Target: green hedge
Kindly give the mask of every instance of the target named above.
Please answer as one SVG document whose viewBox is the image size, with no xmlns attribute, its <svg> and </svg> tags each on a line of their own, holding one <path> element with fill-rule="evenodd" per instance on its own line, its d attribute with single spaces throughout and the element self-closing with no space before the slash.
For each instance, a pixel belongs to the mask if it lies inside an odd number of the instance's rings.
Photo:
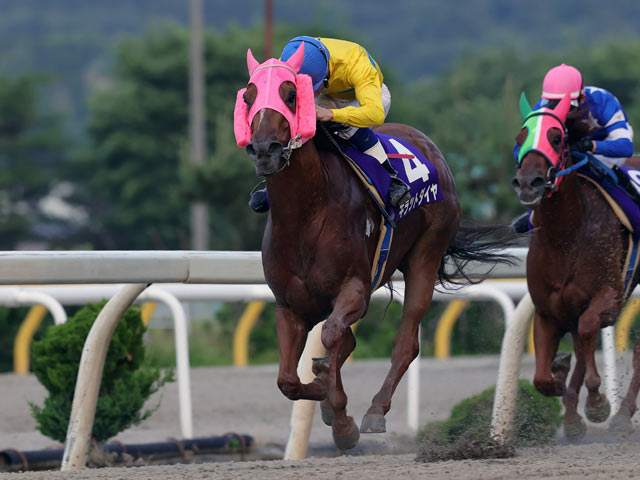
<svg viewBox="0 0 640 480">
<path fill-rule="evenodd" d="M 165 383 L 173 380 L 171 372 L 163 372 L 145 365 L 145 349 L 142 340 L 145 329 L 137 306 L 127 310 L 116 328 L 105 360 L 92 435 L 99 442 L 104 442 L 130 426 L 141 422 L 152 414 L 156 407 L 142 411 L 145 401 Z M 63 442 L 66 436 L 80 360 L 85 340 L 96 318 L 106 302 L 88 304 L 62 325 L 50 327 L 42 339 L 32 344 L 33 372 L 49 393 L 42 407 L 30 402 L 32 414 L 37 422 L 38 430 L 52 439 Z"/>
</svg>

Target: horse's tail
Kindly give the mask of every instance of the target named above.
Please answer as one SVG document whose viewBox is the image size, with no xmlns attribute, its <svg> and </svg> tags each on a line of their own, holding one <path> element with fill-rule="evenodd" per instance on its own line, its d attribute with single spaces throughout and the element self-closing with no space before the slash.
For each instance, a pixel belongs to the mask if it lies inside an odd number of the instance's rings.
<svg viewBox="0 0 640 480">
<path fill-rule="evenodd" d="M 438 269 L 438 279 L 443 287 L 452 286 L 460 286 L 481 283 L 491 272 L 496 264 L 515 265 L 517 257 L 504 252 L 505 248 L 514 246 L 520 236 L 510 233 L 504 234 L 506 227 L 501 225 L 495 226 L 461 226 L 458 231 L 454 240 L 447 250 Z M 483 273 L 478 274 L 469 272 L 471 262 L 480 262 L 491 265 L 489 269 L 483 268 Z"/>
</svg>

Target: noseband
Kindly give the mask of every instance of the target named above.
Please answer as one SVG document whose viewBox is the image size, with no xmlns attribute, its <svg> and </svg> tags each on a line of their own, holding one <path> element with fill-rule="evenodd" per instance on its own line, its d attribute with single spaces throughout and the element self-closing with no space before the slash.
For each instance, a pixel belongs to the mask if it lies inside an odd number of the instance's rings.
<svg viewBox="0 0 640 480">
<path fill-rule="evenodd" d="M 299 148 L 304 144 L 301 140 L 301 135 L 299 134 L 294 137 L 290 139 L 286 146 L 283 147 L 282 152 L 280 158 L 284 160 L 284 164 L 274 172 L 266 174 L 262 174 L 263 177 L 272 176 L 278 174 L 290 165 L 290 158 L 294 150 Z"/>
</svg>

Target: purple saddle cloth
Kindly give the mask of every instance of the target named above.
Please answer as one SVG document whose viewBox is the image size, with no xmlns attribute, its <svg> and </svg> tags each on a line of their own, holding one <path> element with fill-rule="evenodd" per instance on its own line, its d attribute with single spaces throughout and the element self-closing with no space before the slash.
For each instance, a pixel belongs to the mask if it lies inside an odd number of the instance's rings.
<svg viewBox="0 0 640 480">
<path fill-rule="evenodd" d="M 389 216 L 393 221 L 398 221 L 417 208 L 422 205 L 442 200 L 443 196 L 439 183 L 438 172 L 434 165 L 415 147 L 409 143 L 398 138 L 376 132 L 394 168 L 398 173 L 398 177 L 404 180 L 410 187 L 411 200 L 396 208 L 387 204 L 387 195 L 391 180 L 389 174 L 379 162 L 373 157 L 365 154 L 351 147 L 344 148 L 344 153 L 352 159 L 364 174 L 366 181 L 377 190 Z"/>
<path fill-rule="evenodd" d="M 634 201 L 630 197 L 623 188 L 612 182 L 607 177 L 600 179 L 587 169 L 580 169 L 579 172 L 594 180 L 601 185 L 604 189 L 618 204 L 622 208 L 633 228 L 633 238 L 636 243 L 640 238 L 640 206 Z M 622 166 L 621 168 L 629 177 L 631 181 L 640 194 L 640 171 Z"/>
</svg>

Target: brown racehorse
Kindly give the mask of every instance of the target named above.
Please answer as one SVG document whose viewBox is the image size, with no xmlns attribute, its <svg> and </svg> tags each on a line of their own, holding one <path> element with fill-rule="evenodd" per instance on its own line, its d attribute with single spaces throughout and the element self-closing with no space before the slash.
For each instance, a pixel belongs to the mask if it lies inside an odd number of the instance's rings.
<svg viewBox="0 0 640 480">
<path fill-rule="evenodd" d="M 262 254 L 265 277 L 276 298 L 276 325 L 280 357 L 277 385 L 290 400 L 307 399 L 320 401 L 323 420 L 331 426 L 336 446 L 341 449 L 352 449 L 359 440 L 359 429 L 346 411 L 347 397 L 343 388 L 340 371 L 343 364 L 357 343 L 350 326 L 364 316 L 369 306 L 372 282 L 371 271 L 380 230 L 380 212 L 348 164 L 321 134 L 294 150 L 288 159 L 282 158 L 292 137 L 285 115 L 267 107 L 255 115 L 250 123 L 251 139 L 246 148 L 255 165 L 256 173 L 265 177 L 270 203 L 270 210 L 263 239 Z M 441 153 L 432 141 L 419 131 L 405 125 L 390 124 L 380 127 L 378 131 L 397 136 L 415 145 L 437 168 L 444 199 L 418 208 L 398 222 L 382 283 L 386 283 L 397 268 L 403 273 L 406 285 L 402 322 L 393 344 L 391 367 L 362 422 L 361 432 L 386 432 L 384 415 L 390 410 L 392 396 L 402 376 L 419 351 L 418 327 L 429 307 L 436 282 L 450 280 L 452 274 L 444 269 L 445 258 L 450 257 L 458 267 L 456 274 L 464 273 L 460 270 L 469 260 L 506 261 L 510 257 L 494 252 L 500 241 L 489 244 L 478 244 L 475 236 L 459 232 L 460 208 L 453 177 Z M 296 370 L 309 331 L 317 324 L 326 319 L 320 338 L 327 351 L 327 359 L 314 364 L 315 380 L 302 385 Z M 286 81 L 277 87 L 277 94 L 291 112 L 296 112 L 296 82 Z M 257 86 L 250 82 L 243 96 L 249 110 L 258 96 Z M 250 60 L 250 73 L 255 70 L 255 60 Z"/>
<path fill-rule="evenodd" d="M 564 429 L 568 439 L 578 441 L 585 435 L 586 427 L 577 410 L 579 390 L 584 382 L 588 392 L 585 409 L 586 418 L 594 422 L 604 422 L 611 412 L 608 400 L 599 390 L 601 380 L 597 370 L 594 356 L 597 337 L 600 329 L 614 324 L 625 300 L 622 274 L 628 247 L 627 232 L 603 196 L 591 182 L 579 176 L 575 171 L 568 173 L 575 163 L 568 147 L 568 131 L 565 125 L 570 102 L 567 95 L 554 110 L 542 109 L 532 112 L 528 106 L 523 108 L 524 125 L 516 140 L 522 151 L 513 185 L 523 206 L 534 211 L 527 265 L 527 283 L 535 308 L 534 326 L 535 366 L 534 386 L 544 395 L 562 396 L 565 407 Z M 636 398 L 640 384 L 640 339 L 633 350 L 634 373 L 628 391 L 609 428 L 628 432 L 631 428 L 631 417 L 636 410 Z M 567 389 L 566 382 L 570 365 L 570 355 L 557 354 L 560 339 L 567 331 L 572 335 L 576 364 Z M 638 275 L 632 281 L 630 292 L 638 281 Z"/>
</svg>

